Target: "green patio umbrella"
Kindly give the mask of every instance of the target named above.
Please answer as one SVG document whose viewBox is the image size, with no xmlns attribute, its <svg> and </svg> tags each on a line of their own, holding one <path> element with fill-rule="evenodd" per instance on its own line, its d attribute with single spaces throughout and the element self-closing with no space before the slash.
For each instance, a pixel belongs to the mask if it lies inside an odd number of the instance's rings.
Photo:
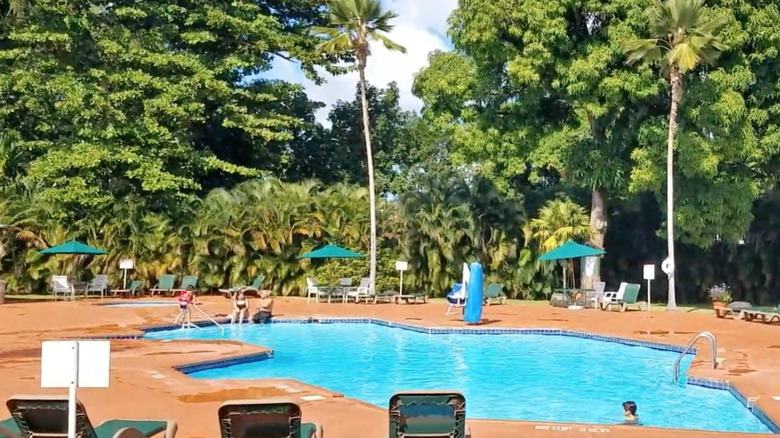
<svg viewBox="0 0 780 438">
<path fill-rule="evenodd" d="M 299 259 L 315 259 L 338 258 L 361 258 L 365 257 L 364 255 L 351 251 L 336 245 L 330 244 L 310 252 L 296 257 Z"/>
<path fill-rule="evenodd" d="M 572 240 L 570 240 L 559 247 L 540 256 L 538 260 L 549 261 L 571 259 L 603 255 L 607 253 L 603 250 L 580 244 Z M 566 284 L 565 265 L 563 279 L 564 289 L 566 288 Z"/>
<path fill-rule="evenodd" d="M 107 254 L 107 252 L 90 246 L 74 240 L 72 240 L 63 244 L 48 248 L 39 252 L 41 254 L 66 254 L 89 255 L 98 255 Z"/>
<path fill-rule="evenodd" d="M 568 259 L 602 255 L 605 254 L 605 251 L 585 245 L 580 244 L 572 240 L 570 240 L 561 246 L 540 256 L 539 260 L 546 261 Z"/>
</svg>

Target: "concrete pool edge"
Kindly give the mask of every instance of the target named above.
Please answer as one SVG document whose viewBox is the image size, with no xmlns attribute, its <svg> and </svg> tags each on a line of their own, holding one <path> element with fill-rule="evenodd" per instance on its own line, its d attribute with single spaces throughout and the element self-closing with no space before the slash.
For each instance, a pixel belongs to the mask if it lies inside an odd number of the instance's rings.
<svg viewBox="0 0 780 438">
<path fill-rule="evenodd" d="M 302 324 L 332 324 L 336 323 L 373 324 L 428 334 L 458 334 L 503 335 L 509 334 L 528 335 L 567 336 L 659 350 L 680 353 L 684 352 L 684 347 L 676 345 L 642 341 L 614 336 L 608 336 L 573 330 L 549 328 L 468 328 L 428 327 L 373 318 L 331 318 L 309 317 L 307 318 L 274 318 L 271 323 Z M 729 381 L 715 379 L 691 377 L 686 376 L 686 384 L 729 392 L 736 399 L 774 434 L 780 434 L 780 426 L 757 406 L 752 399 L 746 397 Z M 266 360 L 273 358 L 273 350 L 269 349 L 265 352 L 197 362 L 172 367 L 185 375 L 201 371 Z M 179 329 L 180 325 L 158 325 L 139 328 L 144 333 L 140 335 L 116 336 L 108 339 L 145 339 L 144 334 Z M 200 328 L 214 325 L 210 320 L 192 322 Z M 215 320 L 221 324 L 229 323 L 228 317 Z M 696 349 L 690 349 L 687 354 L 696 354 Z M 91 339 L 105 339 L 108 337 L 92 337 Z M 681 430 L 692 431 L 697 429 L 679 429 Z M 320 389 L 331 391 L 326 388 Z M 307 385 L 311 384 L 300 382 Z M 670 429 L 658 428 L 664 430 Z"/>
</svg>

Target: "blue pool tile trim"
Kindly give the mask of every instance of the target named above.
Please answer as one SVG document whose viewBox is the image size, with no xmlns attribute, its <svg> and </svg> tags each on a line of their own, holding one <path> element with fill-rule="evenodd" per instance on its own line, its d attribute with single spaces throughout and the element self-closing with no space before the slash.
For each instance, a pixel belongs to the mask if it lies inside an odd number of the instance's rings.
<svg viewBox="0 0 780 438">
<path fill-rule="evenodd" d="M 189 374 L 201 371 L 218 368 L 247 363 L 257 362 L 273 358 L 273 350 L 270 350 L 259 353 L 251 354 L 225 359 L 221 359 L 201 362 L 174 367 L 176 370 L 185 374 Z"/>
<path fill-rule="evenodd" d="M 270 323 L 299 324 L 327 324 L 340 323 L 373 324 L 428 334 L 457 334 L 502 335 L 508 334 L 527 335 L 566 336 L 617 343 L 629 346 L 643 347 L 657 350 L 681 353 L 685 351 L 684 347 L 653 342 L 649 342 L 561 329 L 545 328 L 488 328 L 426 327 L 372 318 L 326 318 L 311 317 L 307 318 L 273 318 Z M 759 408 L 739 392 L 730 382 L 692 377 L 686 377 L 686 384 L 730 392 L 741 403 L 766 425 L 773 434 L 780 434 L 780 427 Z M 202 362 L 175 367 L 177 371 L 188 374 L 200 371 L 271 359 L 274 354 L 272 349 L 264 352 L 223 359 Z M 76 339 L 143 339 L 143 335 L 111 335 L 107 336 L 84 337 Z M 141 328 L 144 333 L 157 332 L 178 329 L 181 325 L 165 325 Z M 202 327 L 212 325 L 211 321 L 196 321 L 192 324 Z M 221 324 L 230 323 L 228 318 L 216 319 Z M 696 354 L 697 349 L 691 348 L 687 354 Z"/>
</svg>

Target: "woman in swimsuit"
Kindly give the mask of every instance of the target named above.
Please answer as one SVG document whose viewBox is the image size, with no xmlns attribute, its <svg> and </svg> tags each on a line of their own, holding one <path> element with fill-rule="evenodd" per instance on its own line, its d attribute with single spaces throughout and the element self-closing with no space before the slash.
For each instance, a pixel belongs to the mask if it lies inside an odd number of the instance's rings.
<svg viewBox="0 0 780 438">
<path fill-rule="evenodd" d="M 245 296 L 243 290 L 241 290 L 234 296 L 233 301 L 233 312 L 231 315 L 231 324 L 233 324 L 237 321 L 240 325 L 244 321 L 246 317 L 249 313 L 249 302 Z"/>
</svg>

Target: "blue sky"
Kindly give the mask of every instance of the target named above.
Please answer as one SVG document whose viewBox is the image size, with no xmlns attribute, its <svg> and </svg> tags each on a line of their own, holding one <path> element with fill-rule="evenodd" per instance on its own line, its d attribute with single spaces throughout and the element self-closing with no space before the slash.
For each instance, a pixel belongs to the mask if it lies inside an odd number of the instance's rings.
<svg viewBox="0 0 780 438">
<path fill-rule="evenodd" d="M 395 30 L 388 36 L 396 42 L 406 47 L 407 54 L 391 53 L 376 44 L 372 49 L 373 54 L 369 61 L 367 72 L 367 80 L 374 85 L 385 86 L 392 81 L 397 81 L 401 93 L 400 102 L 403 108 L 409 110 L 419 110 L 423 104 L 411 94 L 411 88 L 414 74 L 427 64 L 427 57 L 430 52 L 438 49 L 447 50 L 451 48 L 451 43 L 446 35 L 448 15 L 457 7 L 458 0 L 382 0 L 384 7 L 395 11 L 399 16 L 395 21 Z M 339 100 L 348 100 L 352 98 L 357 80 L 357 73 L 334 77 L 326 75 L 326 82 L 318 87 L 304 77 L 297 65 L 277 58 L 269 76 L 303 84 L 310 98 L 325 103 L 326 107 L 318 112 L 317 117 L 321 122 L 325 122 L 329 108 Z"/>
</svg>

